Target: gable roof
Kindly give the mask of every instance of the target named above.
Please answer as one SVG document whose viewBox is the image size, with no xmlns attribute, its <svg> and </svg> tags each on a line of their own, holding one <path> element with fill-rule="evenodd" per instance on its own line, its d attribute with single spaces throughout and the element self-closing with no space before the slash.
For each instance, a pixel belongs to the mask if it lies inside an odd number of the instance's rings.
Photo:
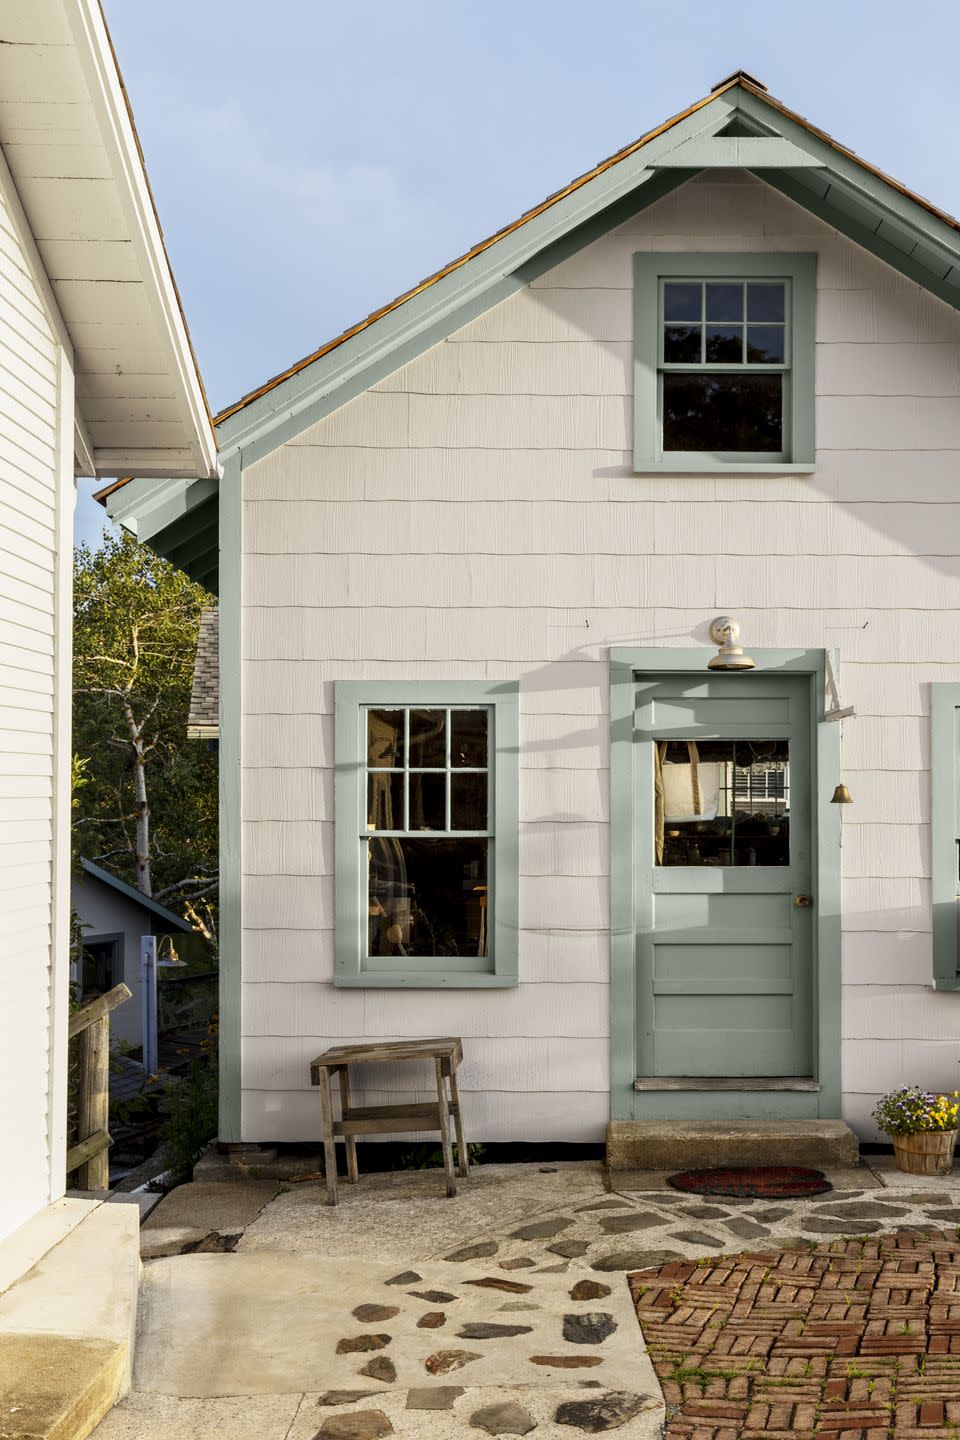
<svg viewBox="0 0 960 1440">
<path fill-rule="evenodd" d="M 87 859 L 81 857 L 79 863 L 84 875 L 104 884 L 128 900 L 133 902 L 162 921 L 168 929 L 188 933 L 194 933 L 194 927 L 182 917 L 106 870 Z"/>
<path fill-rule="evenodd" d="M 215 416 L 221 459 L 237 455 L 243 467 L 261 458 L 563 260 L 707 168 L 744 168 L 955 308 L 960 308 L 960 222 L 867 162 L 768 93 L 760 82 L 738 70 L 699 100 L 583 174 L 462 255 Z M 97 493 L 111 515 L 199 579 L 196 558 L 180 553 L 204 525 L 215 547 L 211 513 L 194 487 L 160 488 L 130 477 Z M 215 550 L 207 547 L 200 562 L 207 584 L 216 585 Z"/>
<path fill-rule="evenodd" d="M 128 100 L 99 0 L 29 0 L 29 4 L 0 5 L 0 177 L 24 257 L 76 375 L 76 473 L 106 477 L 135 466 L 139 475 L 203 477 L 217 474 L 216 441 L 203 387 L 166 250 Z"/>
</svg>

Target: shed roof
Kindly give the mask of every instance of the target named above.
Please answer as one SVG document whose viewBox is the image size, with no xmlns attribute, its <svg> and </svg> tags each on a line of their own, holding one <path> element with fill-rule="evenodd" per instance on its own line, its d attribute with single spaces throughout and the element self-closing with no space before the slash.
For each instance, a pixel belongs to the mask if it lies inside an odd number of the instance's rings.
<svg viewBox="0 0 960 1440">
<path fill-rule="evenodd" d="M 104 884 L 128 900 L 133 902 L 162 921 L 168 929 L 192 934 L 195 928 L 182 917 L 108 871 L 89 860 L 81 857 L 80 866 L 84 875 Z"/>
<path fill-rule="evenodd" d="M 73 360 L 76 377 L 77 473 L 107 477 L 134 468 L 138 475 L 195 478 L 217 474 L 216 443 L 202 383 L 167 254 L 127 96 L 98 0 L 34 0 L 0 7 L 0 167 L 7 169 L 22 210 L 28 253 L 35 257 L 52 318 Z"/>
<path fill-rule="evenodd" d="M 955 308 L 960 308 L 960 222 L 795 113 L 746 72 L 736 71 L 706 95 L 583 174 L 462 255 L 245 396 L 215 417 L 221 459 L 237 454 L 245 466 L 267 454 L 553 266 L 704 169 L 741 168 L 757 176 Z M 217 585 L 216 498 L 188 485 L 161 488 L 131 476 L 97 493 L 113 516 L 212 589 Z M 207 546 L 196 544 L 201 530 L 210 538 Z"/>
</svg>

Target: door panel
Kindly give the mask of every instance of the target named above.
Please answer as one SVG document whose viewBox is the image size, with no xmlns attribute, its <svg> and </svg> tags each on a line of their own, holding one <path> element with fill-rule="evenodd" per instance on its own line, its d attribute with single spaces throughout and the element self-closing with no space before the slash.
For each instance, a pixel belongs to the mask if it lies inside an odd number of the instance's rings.
<svg viewBox="0 0 960 1440">
<path fill-rule="evenodd" d="M 811 996 L 814 901 L 801 909 L 794 897 L 810 896 L 812 872 L 811 789 L 812 698 L 807 677 L 762 673 L 754 675 L 674 676 L 638 680 L 635 724 L 637 847 L 638 1076 L 809 1076 L 812 1071 Z M 655 791 L 664 798 L 658 821 Z"/>
</svg>

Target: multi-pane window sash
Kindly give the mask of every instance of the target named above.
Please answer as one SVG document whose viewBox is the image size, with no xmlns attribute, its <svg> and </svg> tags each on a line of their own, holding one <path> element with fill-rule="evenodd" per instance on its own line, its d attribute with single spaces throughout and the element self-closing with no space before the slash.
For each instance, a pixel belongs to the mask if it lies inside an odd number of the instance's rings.
<svg viewBox="0 0 960 1440">
<path fill-rule="evenodd" d="M 636 328 L 634 440 L 636 469 L 702 472 L 736 469 L 745 471 L 812 470 L 814 457 L 814 408 L 815 256 L 770 253 L 762 255 L 663 255 L 647 251 L 635 256 Z"/>
<path fill-rule="evenodd" d="M 516 983 L 517 919 L 517 688 L 514 683 L 448 682 L 434 686 L 389 682 L 338 682 L 336 718 L 336 984 L 439 986 L 511 985 Z"/>
</svg>

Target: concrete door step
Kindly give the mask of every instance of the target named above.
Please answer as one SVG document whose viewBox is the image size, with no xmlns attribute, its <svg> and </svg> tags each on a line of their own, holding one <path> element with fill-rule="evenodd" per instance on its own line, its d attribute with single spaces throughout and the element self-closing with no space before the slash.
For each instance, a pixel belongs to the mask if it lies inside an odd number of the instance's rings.
<svg viewBox="0 0 960 1440">
<path fill-rule="evenodd" d="M 129 1386 L 132 1365 L 139 1275 L 139 1213 L 136 1205 L 113 1205 L 72 1197 L 53 1203 L 0 1245 L 0 1435 L 6 1440 L 84 1440 Z"/>
<path fill-rule="evenodd" d="M 696 1121 L 670 1119 L 646 1121 L 611 1121 L 607 1128 L 607 1162 L 610 1170 L 674 1171 L 706 1167 L 793 1164 L 818 1168 L 841 1168 L 858 1165 L 859 1143 L 853 1131 L 842 1120 Z"/>
</svg>

